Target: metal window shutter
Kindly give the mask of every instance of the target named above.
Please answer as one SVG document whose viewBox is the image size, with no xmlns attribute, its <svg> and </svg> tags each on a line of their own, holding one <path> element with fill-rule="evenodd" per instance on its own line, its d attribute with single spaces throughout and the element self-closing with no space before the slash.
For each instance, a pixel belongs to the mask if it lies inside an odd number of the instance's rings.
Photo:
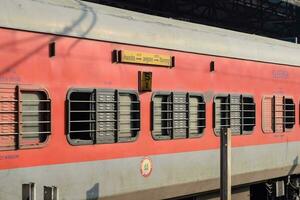
<svg viewBox="0 0 300 200">
<path fill-rule="evenodd" d="M 107 91 L 97 90 L 97 97 L 96 103 L 97 101 L 97 105 L 96 111 L 97 109 L 96 137 L 96 142 L 99 143 L 114 143 L 115 141 L 115 137 L 117 130 L 117 121 L 116 123 L 117 115 L 117 103 L 116 92 L 114 91 Z"/>
<path fill-rule="evenodd" d="M 216 134 L 220 134 L 222 122 L 222 111 L 221 113 L 222 108 L 221 103 L 222 105 L 222 99 L 224 99 L 224 97 L 216 97 L 214 101 L 215 107 L 214 106 L 215 116 L 214 120 L 215 124 L 215 132 Z"/>
<path fill-rule="evenodd" d="M 163 134 L 169 137 L 173 134 L 173 105 L 173 97 L 172 95 L 168 95 L 164 101 L 162 102 L 165 103 L 162 110 L 163 113 L 162 114 L 163 117 L 161 118 L 164 120 L 162 124 L 164 129 L 163 130 Z"/>
<path fill-rule="evenodd" d="M 273 131 L 272 124 L 272 113 L 273 109 L 272 108 L 273 96 L 264 96 L 262 102 L 262 126 L 263 132 L 268 133 L 274 132 Z"/>
<path fill-rule="evenodd" d="M 198 118 L 199 118 L 201 114 L 201 112 L 199 115 L 199 97 L 189 97 L 189 134 L 196 134 L 200 133 L 199 131 L 199 127 L 197 127 L 203 124 L 201 122 L 200 124 Z"/>
<path fill-rule="evenodd" d="M 230 126 L 232 133 L 239 134 L 241 133 L 241 105 L 240 103 L 241 99 L 240 95 L 230 95 Z"/>
<path fill-rule="evenodd" d="M 174 93 L 173 96 L 173 137 L 176 138 L 186 138 L 187 136 L 187 120 L 188 122 L 187 115 L 188 114 L 187 107 L 186 98 L 186 93 L 180 94 L 178 94 Z"/>
<path fill-rule="evenodd" d="M 274 119 L 275 123 L 275 132 L 283 132 L 283 115 L 284 111 L 283 106 L 283 96 L 276 95 L 275 98 L 275 121 Z"/>
<path fill-rule="evenodd" d="M 18 119 L 17 116 L 17 96 L 16 89 L 14 88 L 0 88 L 0 121 L 2 122 L 0 125 L 0 133 L 4 135 L 0 135 L 0 150 L 3 149 L 15 148 L 16 146 L 17 135 L 16 135 L 18 131 L 17 124 Z M 8 122 L 4 124 L 3 122 Z"/>
</svg>

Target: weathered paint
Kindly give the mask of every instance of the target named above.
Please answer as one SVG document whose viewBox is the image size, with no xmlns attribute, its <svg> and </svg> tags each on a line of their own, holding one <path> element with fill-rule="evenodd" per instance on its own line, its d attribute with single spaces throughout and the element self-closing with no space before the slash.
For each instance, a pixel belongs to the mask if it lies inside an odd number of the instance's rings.
<svg viewBox="0 0 300 200">
<path fill-rule="evenodd" d="M 150 110 L 151 92 L 140 93 L 141 107 L 141 131 L 137 141 L 132 143 L 96 145 L 89 145 L 80 147 L 70 146 L 67 141 L 65 134 L 66 126 L 65 115 L 66 109 L 65 105 L 66 95 L 69 89 L 78 87 L 82 88 L 86 87 L 111 88 L 138 90 L 138 71 L 151 71 L 153 75 L 153 91 L 182 91 L 204 93 L 211 90 L 215 94 L 227 92 L 252 94 L 256 103 L 256 126 L 253 134 L 245 136 L 233 136 L 233 147 L 277 143 L 300 140 L 298 124 L 289 133 L 270 134 L 263 134 L 261 130 L 261 100 L 263 95 L 277 93 L 280 89 L 285 94 L 293 97 L 296 104 L 299 100 L 298 92 L 299 88 L 299 78 L 300 73 L 298 69 L 284 66 L 279 67 L 289 74 L 289 78 L 284 80 L 278 80 L 273 77 L 272 72 L 278 69 L 278 65 L 259 63 L 261 62 L 244 61 L 171 51 L 161 50 L 109 43 L 60 37 L 53 38 L 53 36 L 9 30 L 1 30 L 0 37 L 6 39 L 0 41 L 0 56 L 5 59 L 0 59 L 0 77 L 20 76 L 20 81 L 10 83 L 30 84 L 45 88 L 48 92 L 52 102 L 52 134 L 48 146 L 39 150 L 2 152 L 3 157 L 12 157 L 8 163 L 0 163 L 0 169 L 24 167 L 72 162 L 78 162 L 150 155 L 213 149 L 219 148 L 219 139 L 213 133 L 212 101 L 208 101 L 206 105 L 207 126 L 202 137 L 197 139 L 181 139 L 170 141 L 154 141 L 151 136 L 150 125 Z M 115 49 L 127 49 L 137 51 L 145 51 L 171 55 L 176 57 L 176 65 L 173 69 L 168 68 L 123 64 L 115 64 L 111 62 L 111 52 Z M 56 39 L 56 57 L 49 59 L 48 54 L 48 42 Z M 215 60 L 217 70 L 213 73 L 209 72 L 209 64 L 211 60 Z M 296 123 L 299 113 L 296 108 Z M 47 159 L 43 156 L 47 154 Z"/>
<path fill-rule="evenodd" d="M 47 33 L 91 39 L 116 42 L 137 45 L 205 54 L 260 61 L 300 66 L 299 49 L 299 45 L 249 34 L 240 33 L 232 31 L 170 19 L 159 17 L 113 8 L 106 6 L 74 0 L 63 1 L 59 0 L 2 0 L 0 10 L 0 27 Z"/>
<path fill-rule="evenodd" d="M 52 134 L 46 147 L 37 149 L 0 152 L 0 194 L 5 199 L 19 197 L 21 184 L 28 182 L 35 182 L 41 187 L 45 185 L 57 185 L 63 198 L 68 199 L 86 198 L 87 190 L 91 196 L 98 187 L 101 197 L 127 199 L 148 193 L 152 199 L 157 199 L 217 189 L 219 181 L 219 138 L 213 133 L 213 96 L 223 92 L 251 94 L 256 102 L 256 126 L 253 133 L 249 135 L 232 137 L 233 155 L 233 184 L 242 184 L 284 175 L 291 173 L 299 173 L 298 161 L 300 136 L 298 123 L 289 133 L 264 134 L 261 129 L 261 100 L 264 95 L 281 94 L 293 97 L 296 107 L 296 122 L 299 121 L 299 82 L 300 71 L 296 68 L 280 65 L 196 54 L 167 50 L 57 36 L 5 29 L 0 29 L 0 35 L 0 50 L 0 84 L 16 84 L 35 85 L 46 89 L 51 99 Z M 71 146 L 66 140 L 66 109 L 65 104 L 67 92 L 71 88 L 106 88 L 138 90 L 138 71 L 152 72 L 152 91 L 176 91 L 204 93 L 206 98 L 206 128 L 202 137 L 198 138 L 163 141 L 153 141 L 150 128 L 150 110 L 151 92 L 139 93 L 141 104 L 141 130 L 137 141 L 129 143 L 77 146 Z M 170 68 L 125 64 L 115 64 L 111 62 L 111 52 L 116 49 L 121 49 L 175 56 L 176 64 L 174 68 Z M 140 162 L 146 155 L 153 161 L 153 172 L 146 178 L 140 174 Z M 50 41 L 56 41 L 56 57 L 48 58 L 48 45 Z M 209 67 L 211 60 L 215 61 L 215 72 L 210 72 Z"/>
<path fill-rule="evenodd" d="M 124 199 L 123 195 L 130 194 L 131 199 L 135 199 L 135 192 L 138 192 L 164 189 L 154 195 L 146 196 L 142 199 L 160 199 L 217 189 L 220 186 L 218 181 L 220 169 L 219 154 L 219 150 L 209 150 L 205 151 L 201 151 L 160 155 L 150 156 L 153 163 L 153 170 L 150 176 L 146 178 L 140 174 L 140 163 L 143 157 L 138 157 L 89 162 L 75 163 L 17 169 L 5 170 L 0 171 L 0 200 L 21 199 L 21 183 L 36 182 L 38 199 L 42 199 L 43 186 L 57 186 L 60 191 L 60 199 L 85 199 L 90 195 L 96 195 L 101 198 L 117 198 Z M 234 148 L 232 152 L 232 159 L 233 185 L 242 184 L 280 176 L 284 176 L 299 172 L 300 168 L 298 158 L 300 155 L 299 142 L 287 143 Z M 163 192 L 165 190 L 174 192 Z M 278 169 L 283 170 L 278 173 Z M 267 173 L 268 170 L 272 172 Z"/>
</svg>

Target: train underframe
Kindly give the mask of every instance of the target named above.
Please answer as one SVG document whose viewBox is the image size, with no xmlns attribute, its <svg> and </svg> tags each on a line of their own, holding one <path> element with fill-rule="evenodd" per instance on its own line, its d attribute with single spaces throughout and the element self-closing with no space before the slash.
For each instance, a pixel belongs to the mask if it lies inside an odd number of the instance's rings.
<svg viewBox="0 0 300 200">
<path fill-rule="evenodd" d="M 300 200 L 300 174 L 294 175 L 272 179 L 247 185 L 239 186 L 232 188 L 232 200 Z M 215 200 L 220 199 L 219 195 L 219 191 L 214 191 L 208 193 L 202 194 L 198 194 L 170 199 L 171 200 Z"/>
</svg>

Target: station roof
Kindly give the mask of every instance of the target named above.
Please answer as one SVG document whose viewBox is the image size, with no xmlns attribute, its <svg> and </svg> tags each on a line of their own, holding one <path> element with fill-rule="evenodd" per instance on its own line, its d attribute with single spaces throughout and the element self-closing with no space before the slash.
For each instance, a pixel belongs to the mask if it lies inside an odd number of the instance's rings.
<svg viewBox="0 0 300 200">
<path fill-rule="evenodd" d="M 287 2 L 294 5 L 299 6 L 300 6 L 300 0 L 284 0 L 282 1 Z M 275 0 L 275 1 L 276 1 L 277 0 Z M 277 1 L 278 3 L 278 0 Z"/>
<path fill-rule="evenodd" d="M 208 0 L 170 0 L 166 1 L 158 0 L 85 0 L 87 1 L 116 7 L 154 15 L 202 24 L 253 34 L 294 42 L 296 42 L 300 36 L 300 0 Z"/>
</svg>

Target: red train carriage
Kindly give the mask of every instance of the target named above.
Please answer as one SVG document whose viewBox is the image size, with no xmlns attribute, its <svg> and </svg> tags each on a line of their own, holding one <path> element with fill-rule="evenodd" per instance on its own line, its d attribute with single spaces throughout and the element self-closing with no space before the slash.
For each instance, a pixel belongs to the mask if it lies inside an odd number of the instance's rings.
<svg viewBox="0 0 300 200">
<path fill-rule="evenodd" d="M 232 168 L 234 188 L 238 188 L 237 194 L 254 198 L 267 186 L 279 197 L 289 199 L 296 195 L 298 176 L 300 171 L 298 157 L 300 153 L 299 142 L 299 68 L 299 45 L 246 34 L 126 11 L 74 0 L 67 1 L 49 0 L 2 0 L 0 10 L 0 175 L 0 199 L 46 199 L 58 190 L 61 199 L 161 199 L 217 191 L 219 187 L 219 133 L 221 127 L 230 127 L 233 133 Z M 272 183 L 286 191 L 272 189 Z M 143 77 L 149 81 L 142 82 Z"/>
</svg>

